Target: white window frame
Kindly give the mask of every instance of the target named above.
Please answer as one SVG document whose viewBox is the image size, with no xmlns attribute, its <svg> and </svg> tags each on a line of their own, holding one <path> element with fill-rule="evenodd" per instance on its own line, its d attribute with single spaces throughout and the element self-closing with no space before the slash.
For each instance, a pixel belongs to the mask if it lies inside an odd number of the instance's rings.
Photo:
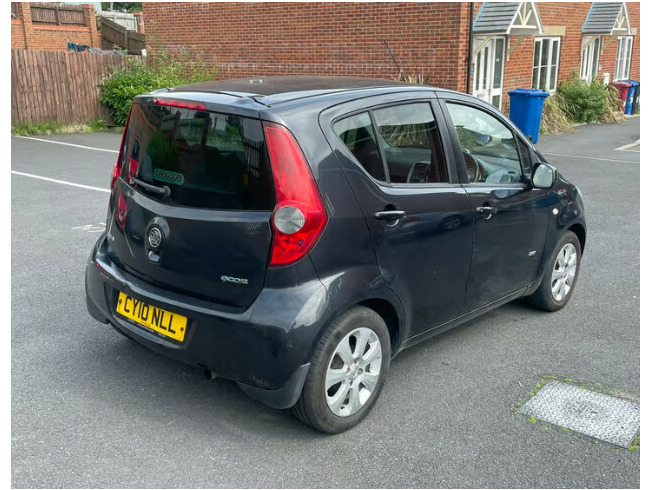
<svg viewBox="0 0 650 490">
<path fill-rule="evenodd" d="M 536 37 L 533 53 L 533 61 L 531 85 L 532 89 L 539 88 L 544 89 L 551 94 L 555 93 L 557 89 L 557 83 L 560 61 L 561 37 Z M 543 42 L 548 42 L 547 59 L 542 61 L 543 46 Z M 539 42 L 540 57 L 538 66 L 535 65 L 535 59 L 534 54 Z M 553 47 L 557 43 L 557 57 L 555 65 L 552 64 L 553 52 Z M 547 66 L 545 80 L 540 80 L 542 66 Z M 555 66 L 555 77 L 551 79 L 552 66 Z M 537 75 L 534 74 L 537 67 Z"/>
<path fill-rule="evenodd" d="M 590 82 L 596 80 L 599 72 L 600 54 L 602 43 L 602 38 L 598 36 L 589 41 L 589 42 L 582 50 L 581 54 L 580 77 L 583 81 Z"/>
<path fill-rule="evenodd" d="M 619 36 L 617 44 L 617 52 L 614 76 L 614 80 L 622 80 L 629 79 L 632 54 L 632 51 L 634 36 Z"/>
<path fill-rule="evenodd" d="M 487 38 L 475 38 L 474 42 L 480 49 L 476 50 L 473 59 L 473 79 L 472 83 L 474 96 L 491 104 L 501 111 L 503 97 L 504 77 L 504 70 L 506 58 L 507 40 L 506 36 L 492 36 Z M 501 41 L 501 50 L 497 52 L 497 47 L 498 41 Z M 500 81 L 498 87 L 494 86 L 497 79 Z M 498 105 L 494 104 L 495 97 L 498 101 Z M 499 66 L 497 67 L 497 59 L 500 58 Z"/>
</svg>

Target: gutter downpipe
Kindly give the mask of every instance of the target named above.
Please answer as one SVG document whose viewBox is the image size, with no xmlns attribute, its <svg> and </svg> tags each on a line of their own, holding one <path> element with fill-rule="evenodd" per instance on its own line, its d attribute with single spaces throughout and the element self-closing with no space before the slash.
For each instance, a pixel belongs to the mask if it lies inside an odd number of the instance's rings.
<svg viewBox="0 0 650 490">
<path fill-rule="evenodd" d="M 471 75 L 473 52 L 473 20 L 474 2 L 470 2 L 469 13 L 469 31 L 467 65 L 466 92 L 469 95 L 471 95 Z"/>
</svg>

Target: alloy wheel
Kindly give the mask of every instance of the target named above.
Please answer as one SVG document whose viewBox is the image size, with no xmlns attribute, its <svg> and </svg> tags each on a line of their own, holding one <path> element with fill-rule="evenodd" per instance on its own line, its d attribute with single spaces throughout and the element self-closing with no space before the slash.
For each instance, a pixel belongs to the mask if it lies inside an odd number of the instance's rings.
<svg viewBox="0 0 650 490">
<path fill-rule="evenodd" d="M 329 362 L 325 378 L 325 395 L 328 407 L 336 415 L 340 417 L 348 417 L 359 411 L 370 398 L 380 378 L 382 362 L 382 350 L 380 341 L 374 331 L 365 327 L 354 330 L 344 337 L 337 346 Z"/>
<path fill-rule="evenodd" d="M 571 243 L 567 243 L 561 250 L 556 259 L 553 270 L 551 280 L 551 287 L 553 299 L 560 303 L 570 292 L 574 281 L 577 269 L 577 261 L 578 257 L 576 247 Z"/>
</svg>

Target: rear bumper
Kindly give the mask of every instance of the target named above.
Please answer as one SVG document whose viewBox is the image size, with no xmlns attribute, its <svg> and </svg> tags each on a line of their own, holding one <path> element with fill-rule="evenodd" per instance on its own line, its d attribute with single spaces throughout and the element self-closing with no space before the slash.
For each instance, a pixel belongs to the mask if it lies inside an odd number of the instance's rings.
<svg viewBox="0 0 650 490">
<path fill-rule="evenodd" d="M 213 371 L 219 376 L 236 381 L 249 396 L 273 408 L 287 408 L 295 404 L 299 396 L 307 374 L 312 347 L 324 324 L 327 307 L 327 290 L 317 278 L 294 288 L 274 289 L 265 288 L 250 308 L 245 310 L 219 305 L 159 288 L 129 274 L 112 263 L 104 253 L 106 237 L 102 236 L 93 249 L 86 268 L 86 304 L 90 315 L 101 323 L 109 323 L 116 329 L 151 349 L 168 357 Z M 120 291 L 151 305 L 184 315 L 189 319 L 186 336 L 183 342 L 178 342 L 139 325 L 115 312 L 117 300 Z"/>
</svg>

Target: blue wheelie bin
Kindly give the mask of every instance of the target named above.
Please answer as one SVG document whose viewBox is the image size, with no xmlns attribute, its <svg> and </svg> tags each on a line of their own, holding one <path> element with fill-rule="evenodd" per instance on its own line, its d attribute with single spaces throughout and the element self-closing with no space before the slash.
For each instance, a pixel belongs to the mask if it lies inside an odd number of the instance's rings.
<svg viewBox="0 0 650 490">
<path fill-rule="evenodd" d="M 629 115 L 636 113 L 633 111 L 635 103 L 634 103 L 637 98 L 637 93 L 640 82 L 633 80 L 624 80 L 632 85 L 629 88 L 626 101 L 625 114 Z"/>
<path fill-rule="evenodd" d="M 543 106 L 545 98 L 550 95 L 546 92 L 541 90 L 516 88 L 516 89 L 508 92 L 510 99 L 510 112 L 509 117 L 518 127 L 533 143 L 537 143 L 539 135 L 540 126 Z"/>
</svg>

